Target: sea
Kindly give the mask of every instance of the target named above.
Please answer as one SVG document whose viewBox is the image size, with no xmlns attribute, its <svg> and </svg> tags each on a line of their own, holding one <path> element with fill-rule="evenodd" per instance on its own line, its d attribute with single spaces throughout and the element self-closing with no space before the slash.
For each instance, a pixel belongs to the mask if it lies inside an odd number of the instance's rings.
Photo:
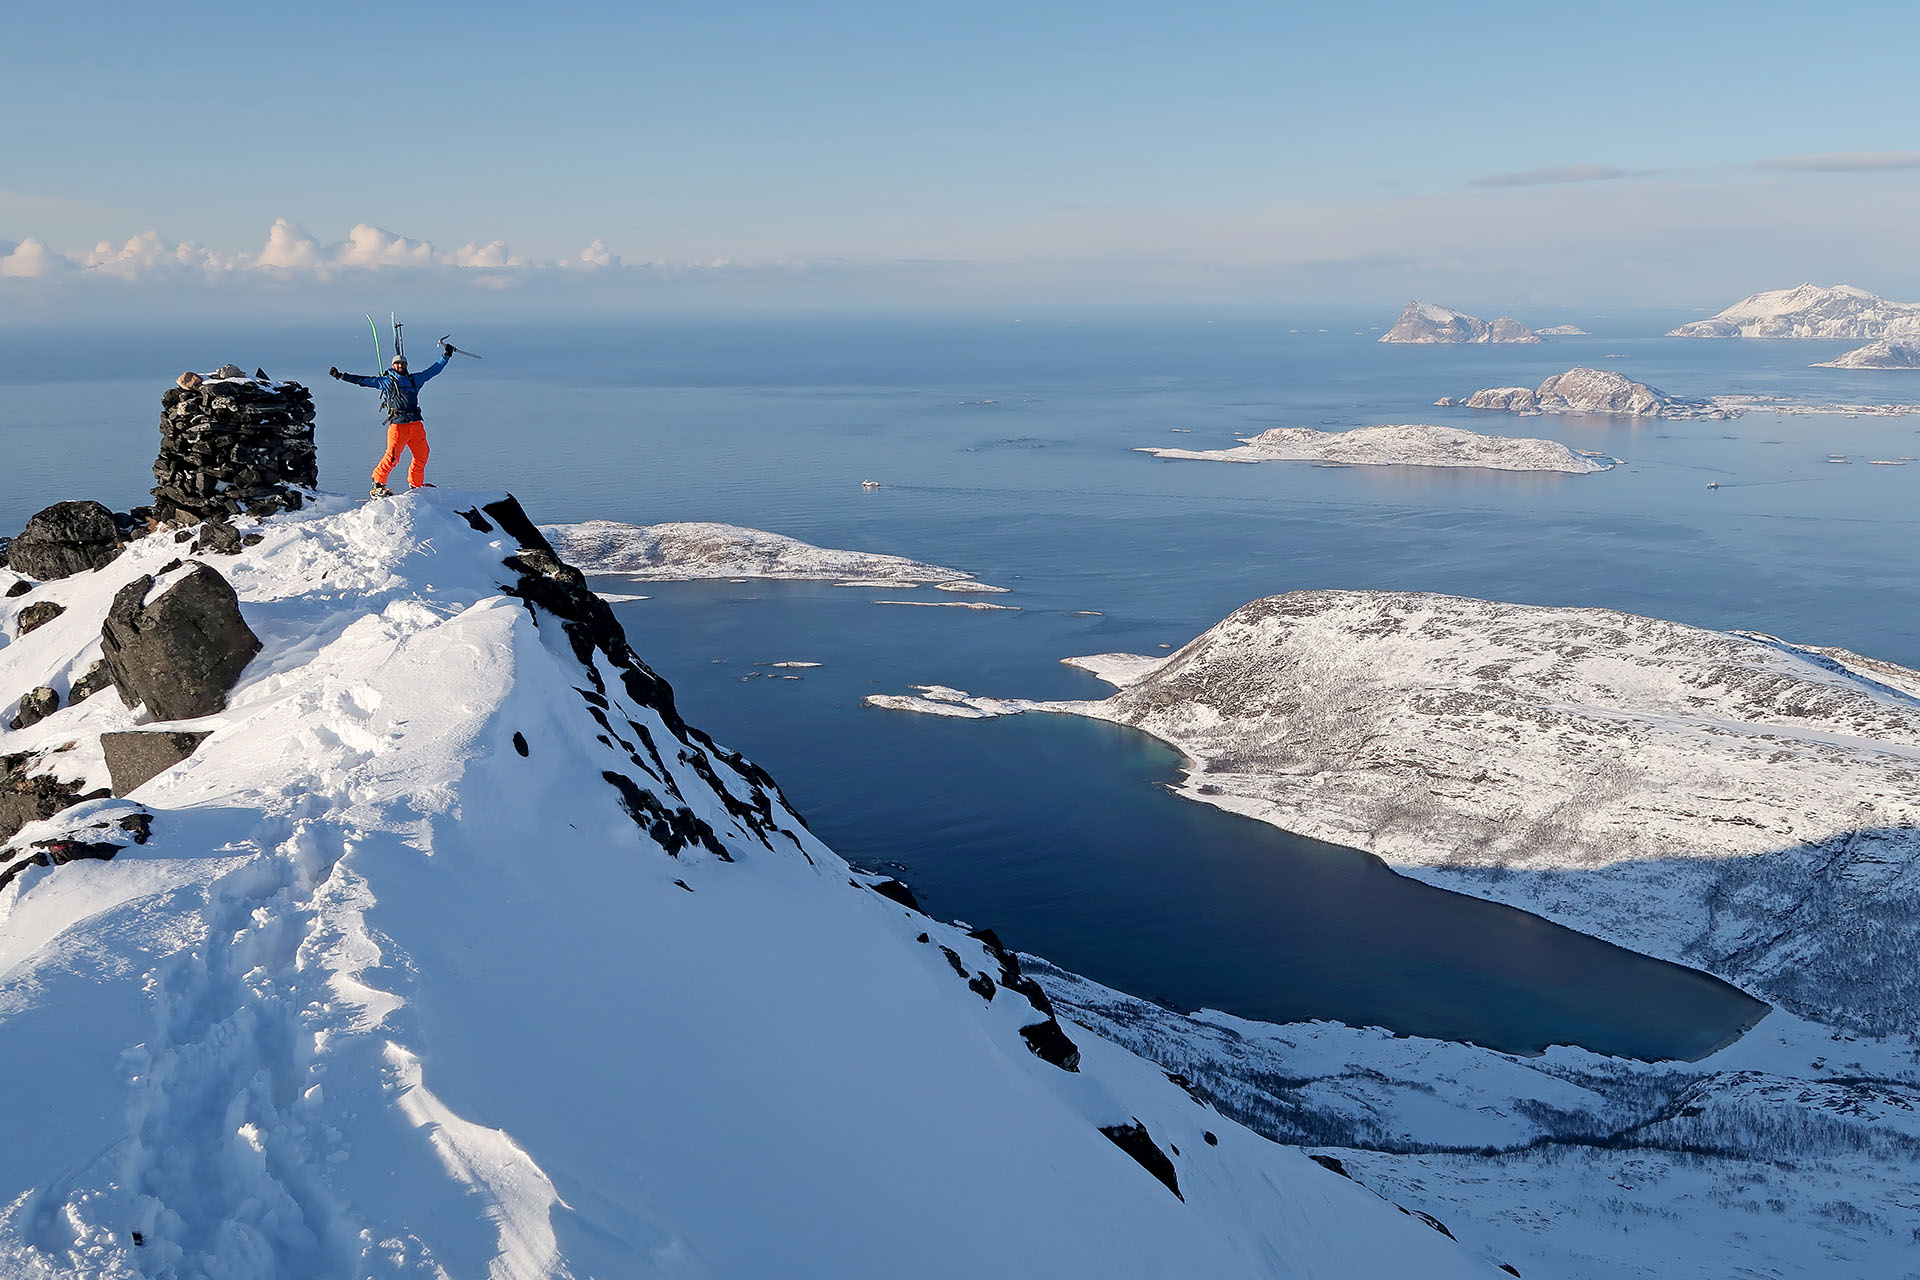
<svg viewBox="0 0 1920 1280">
<path fill-rule="evenodd" d="M 856 863 L 900 875 L 934 914 L 992 928 L 1012 947 L 1177 1009 L 1213 1008 L 1267 1022 L 1324 1019 L 1531 1052 L 1558 1043 L 1642 1058 L 1695 1058 L 1753 1022 L 1756 1002 L 1723 983 L 1498 906 L 1418 884 L 1367 855 L 1301 838 L 1172 794 L 1178 755 L 1131 729 L 1047 715 L 971 722 L 876 711 L 861 699 L 928 683 L 1012 698 L 1098 697 L 1105 687 L 1059 660 L 1099 652 L 1167 653 L 1250 599 L 1309 587 L 1426 590 L 1525 603 L 1608 607 L 1710 627 L 1751 629 L 1920 667 L 1920 614 L 1912 605 L 1920 506 L 1920 416 L 1755 411 L 1725 422 L 1496 414 L 1431 403 L 1485 386 L 1531 385 L 1575 365 L 1611 369 L 1680 397 L 1746 393 L 1830 406 L 1920 403 L 1920 373 L 1811 369 L 1855 343 L 1669 340 L 1681 313 L 1556 314 L 1593 332 L 1527 346 L 1383 346 L 1378 310 L 1219 310 L 649 315 L 442 322 L 482 358 L 458 358 L 424 393 L 434 481 L 447 489 L 511 489 L 537 520 L 716 521 L 948 566 L 1010 589 L 995 612 L 876 604 L 966 596 L 767 581 L 598 585 L 644 598 L 615 606 L 639 653 L 674 684 L 685 716 L 767 767 L 819 835 Z M 384 441 L 372 394 L 328 379 L 327 366 L 372 372 L 372 339 L 356 315 L 336 323 L 196 325 L 81 331 L 0 328 L 0 535 L 51 501 L 90 496 L 121 510 L 145 500 L 162 393 L 180 371 L 231 362 L 314 388 L 324 489 L 359 494 Z M 1424 422 L 1553 439 L 1623 461 L 1595 475 L 1161 460 L 1141 447 L 1216 448 L 1271 426 L 1338 427 Z"/>
</svg>

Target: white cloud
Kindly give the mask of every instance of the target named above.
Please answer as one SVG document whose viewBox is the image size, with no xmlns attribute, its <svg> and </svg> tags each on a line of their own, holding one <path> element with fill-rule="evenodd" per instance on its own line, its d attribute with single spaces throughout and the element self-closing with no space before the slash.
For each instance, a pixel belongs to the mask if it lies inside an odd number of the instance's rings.
<svg viewBox="0 0 1920 1280">
<path fill-rule="evenodd" d="M 285 218 L 277 218 L 270 229 L 267 244 L 252 262 L 254 266 L 292 271 L 311 271 L 320 269 L 324 263 L 324 253 L 319 243 L 300 226 Z"/>
<path fill-rule="evenodd" d="M 1810 154 L 1771 158 L 1757 162 L 1757 167 L 1774 170 L 1802 172 L 1857 172 L 1913 169 L 1920 168 L 1920 152 L 1842 152 Z"/>
<path fill-rule="evenodd" d="M 73 266 L 69 260 L 55 253 L 44 243 L 30 236 L 20 242 L 12 251 L 0 258 L 0 278 L 29 279 L 46 278 Z"/>
<path fill-rule="evenodd" d="M 362 222 L 351 228 L 346 244 L 336 247 L 333 262 L 340 267 L 425 267 L 435 263 L 434 249 L 430 241 L 411 240 Z"/>
<path fill-rule="evenodd" d="M 587 248 L 583 249 L 578 256 L 579 264 L 584 267 L 595 268 L 608 268 L 621 266 L 620 257 L 611 253 L 602 239 L 596 238 Z"/>
</svg>

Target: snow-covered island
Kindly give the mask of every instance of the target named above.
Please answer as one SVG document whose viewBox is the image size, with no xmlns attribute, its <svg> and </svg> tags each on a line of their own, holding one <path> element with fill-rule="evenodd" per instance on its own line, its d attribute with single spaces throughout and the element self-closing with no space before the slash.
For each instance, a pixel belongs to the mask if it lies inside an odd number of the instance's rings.
<svg viewBox="0 0 1920 1280">
<path fill-rule="evenodd" d="M 66 520 L 85 540 L 17 539 L 0 586 L 0 1044 L 17 1096 L 0 1114 L 0 1273 L 28 1280 L 140 1277 L 712 1277 L 1239 1276 L 1329 1280 L 1360 1276 L 1490 1277 L 1495 1263 L 1298 1151 L 1269 1142 L 1195 1098 L 1162 1068 L 1065 1019 L 993 933 L 930 919 L 897 880 L 855 872 L 806 828 L 769 774 L 685 721 L 670 687 L 633 652 L 618 622 L 509 495 L 425 490 L 368 504 L 324 495 L 294 513 L 137 537 Z"/>
<path fill-rule="evenodd" d="M 1911 1263 L 1910 1206 L 1920 1194 L 1920 1001 L 1920 672 L 1846 652 L 1594 609 L 1536 607 L 1415 593 L 1305 591 L 1249 603 L 1171 656 L 1106 654 L 1068 660 L 1118 688 L 1105 700 L 1028 703 L 935 687 L 872 704 L 965 717 L 1056 711 L 1135 725 L 1183 751 L 1188 797 L 1380 855 L 1409 876 L 1532 911 L 1628 947 L 1711 971 L 1776 1004 L 1756 1029 L 1696 1064 L 1639 1064 L 1563 1048 L 1535 1058 L 1322 1023 L 1270 1028 L 1208 1010 L 1186 1016 L 1038 966 L 1056 1003 L 1193 1078 L 1219 1105 L 1280 1140 L 1312 1143 L 1355 1176 L 1447 1221 L 1461 1238 L 1515 1259 L 1526 1276 L 1717 1280 L 1736 1268 L 1793 1277 L 1896 1274 Z"/>
<path fill-rule="evenodd" d="M 867 586 L 937 585 L 944 590 L 994 592 L 1005 590 L 976 581 L 972 574 L 891 555 L 822 548 L 784 535 L 720 523 L 672 522 L 645 526 L 602 520 L 542 526 L 542 530 L 561 555 L 584 572 L 649 581 L 760 579 L 851 581 Z"/>
<path fill-rule="evenodd" d="M 1566 323 L 1533 330 L 1536 335 L 1544 337 L 1553 336 L 1590 336 L 1590 332 L 1570 323 Z"/>
<path fill-rule="evenodd" d="M 1508 317 L 1500 317 L 1488 322 L 1452 309 L 1418 301 L 1409 302 L 1398 321 L 1377 341 L 1396 344 L 1535 343 L 1541 340 L 1527 327 Z"/>
<path fill-rule="evenodd" d="M 1790 289 L 1761 292 L 1740 301 L 1709 318 L 1680 325 L 1667 333 L 1671 337 L 1722 338 L 1784 338 L 1874 340 L 1889 338 L 1920 338 L 1920 304 L 1895 302 L 1849 285 L 1821 287 L 1809 283 Z"/>
<path fill-rule="evenodd" d="M 1245 463 L 1286 460 L 1346 465 L 1394 465 L 1558 472 L 1585 474 L 1609 469 L 1614 460 L 1585 456 L 1558 442 L 1537 438 L 1511 438 L 1434 425 L 1405 424 L 1370 426 L 1341 431 L 1324 431 L 1308 428 L 1274 428 L 1250 437 L 1233 449 L 1193 450 L 1144 446 L 1137 450 L 1160 458 Z"/>
<path fill-rule="evenodd" d="M 1851 350 L 1832 360 L 1814 364 L 1809 367 L 1866 370 L 1903 370 L 1920 368 L 1920 341 L 1882 339 Z"/>
<path fill-rule="evenodd" d="M 1535 388 L 1520 386 L 1483 388 L 1456 402 L 1448 399 L 1443 404 L 1457 403 L 1472 408 L 1515 412 L 1530 415 L 1548 413 L 1599 413 L 1680 419 L 1722 419 L 1738 416 L 1739 410 L 1707 401 L 1683 400 L 1614 372 L 1586 367 L 1577 367 L 1547 378 Z"/>
</svg>

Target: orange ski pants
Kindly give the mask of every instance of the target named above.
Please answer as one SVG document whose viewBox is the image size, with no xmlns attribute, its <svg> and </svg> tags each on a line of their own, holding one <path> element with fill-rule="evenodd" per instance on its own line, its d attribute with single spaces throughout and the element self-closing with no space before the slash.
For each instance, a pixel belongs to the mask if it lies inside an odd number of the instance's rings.
<svg viewBox="0 0 1920 1280">
<path fill-rule="evenodd" d="M 375 483 L 384 485 L 398 462 L 403 450 L 411 450 L 412 456 L 407 478 L 410 486 L 417 488 L 423 486 L 429 453 L 429 446 L 422 421 L 389 423 L 387 450 L 371 475 Z"/>
</svg>

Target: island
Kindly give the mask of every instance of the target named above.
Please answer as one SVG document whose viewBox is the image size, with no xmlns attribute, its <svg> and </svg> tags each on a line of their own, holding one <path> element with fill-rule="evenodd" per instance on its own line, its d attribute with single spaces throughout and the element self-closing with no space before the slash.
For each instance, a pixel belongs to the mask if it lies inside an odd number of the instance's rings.
<svg viewBox="0 0 1920 1280">
<path fill-rule="evenodd" d="M 1866 370 L 1899 370 L 1920 368 L 1920 341 L 1882 339 L 1851 350 L 1832 360 L 1814 364 L 1809 367 Z"/>
<path fill-rule="evenodd" d="M 930 585 L 953 592 L 999 592 L 1006 589 L 975 581 L 974 575 L 897 556 L 823 548 L 793 538 L 756 529 L 711 522 L 670 522 L 644 526 L 604 520 L 541 526 L 558 553 L 585 572 L 648 581 L 685 581 L 715 579 L 771 579 L 846 582 L 850 585 L 896 587 Z"/>
<path fill-rule="evenodd" d="M 1749 296 L 1709 318 L 1680 325 L 1667 333 L 1671 337 L 1718 338 L 1778 338 L 1876 340 L 1890 338 L 1920 338 L 1920 304 L 1894 302 L 1850 285 L 1827 287 L 1803 284 L 1795 288 L 1762 292 Z"/>
<path fill-rule="evenodd" d="M 1457 402 L 1465 407 L 1531 414 L 1554 413 L 1600 413 L 1661 418 L 1722 419 L 1738 416 L 1739 409 L 1712 402 L 1680 399 L 1614 372 L 1578 366 L 1546 379 L 1535 388 L 1520 386 L 1483 388 Z"/>
<path fill-rule="evenodd" d="M 1542 337 L 1551 336 L 1590 336 L 1589 331 L 1569 323 L 1534 330 L 1535 334 Z"/>
<path fill-rule="evenodd" d="M 1166 459 L 1251 463 L 1271 461 L 1310 461 L 1328 465 L 1399 465 L 1586 474 L 1610 469 L 1617 460 L 1583 455 L 1556 441 L 1536 438 L 1510 438 L 1431 424 L 1373 425 L 1336 432 L 1305 428 L 1274 428 L 1248 438 L 1234 448 L 1207 451 L 1145 446 L 1135 450 Z"/>
<path fill-rule="evenodd" d="M 1414 301 L 1408 304 L 1398 320 L 1378 341 L 1392 344 L 1536 343 L 1541 340 L 1527 327 L 1508 317 L 1500 317 L 1489 322 L 1446 307 Z"/>
</svg>

